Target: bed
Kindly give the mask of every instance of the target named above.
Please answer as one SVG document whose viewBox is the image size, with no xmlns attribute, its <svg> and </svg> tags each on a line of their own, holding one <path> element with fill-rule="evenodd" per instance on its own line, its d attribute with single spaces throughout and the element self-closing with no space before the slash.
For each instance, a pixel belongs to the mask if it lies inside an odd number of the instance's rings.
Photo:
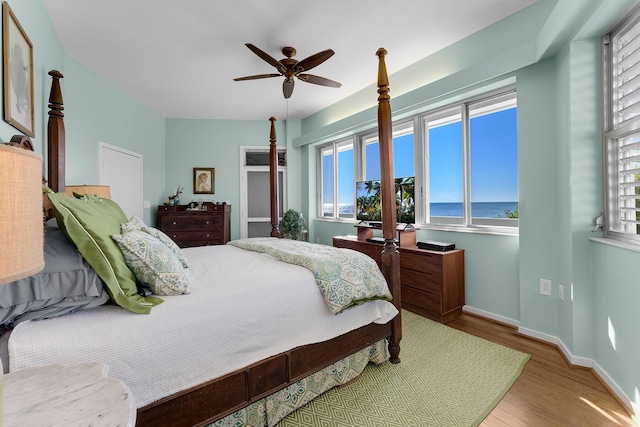
<svg viewBox="0 0 640 427">
<path fill-rule="evenodd" d="M 48 129 L 48 185 L 56 194 L 48 196 L 55 206 L 45 206 L 45 216 L 55 212 L 57 221 L 47 221 L 45 239 L 74 254 L 74 268 L 84 279 L 75 299 L 84 301 L 64 311 L 65 301 L 56 301 L 54 314 L 50 305 L 32 310 L 45 315 L 42 321 L 28 314 L 10 326 L 8 334 L 9 371 L 54 363 L 67 364 L 98 360 L 107 364 L 110 375 L 123 381 L 131 390 L 137 405 L 137 425 L 274 425 L 283 417 L 326 390 L 354 379 L 368 362 L 380 363 L 386 359 L 399 364 L 401 334 L 399 260 L 396 244 L 391 117 L 384 49 L 378 50 L 378 115 L 381 161 L 383 212 L 382 274 L 371 259 L 353 251 L 279 239 L 276 181 L 277 173 L 275 118 L 270 118 L 271 208 L 272 238 L 235 240 L 228 245 L 177 249 L 168 241 L 158 245 L 175 253 L 175 263 L 187 264 L 188 288 L 182 288 L 181 277 L 160 281 L 178 292 L 160 297 L 137 293 L 120 295 L 91 254 L 85 254 L 66 215 L 80 223 L 85 214 L 88 222 L 81 225 L 86 233 L 94 233 L 91 221 L 135 233 L 145 242 L 158 242 L 145 236 L 158 231 L 134 218 L 123 218 L 112 201 L 84 198 L 64 200 L 57 196 L 64 192 L 64 163 L 65 141 L 63 105 L 59 81 L 62 75 L 53 70 Z M 343 273 L 370 271 L 378 289 L 374 298 L 359 289 L 355 297 L 331 290 L 336 269 Z M 82 214 L 72 209 L 78 200 L 99 210 Z M 332 265 L 316 258 L 317 252 L 331 252 Z M 117 277 L 116 262 L 106 262 Z M 100 236 L 92 236 L 93 244 L 100 245 Z M 300 252 L 309 252 L 309 257 L 300 258 Z M 79 258 L 75 247 L 85 255 Z M 65 240 L 68 236 L 76 246 Z"/>
</svg>

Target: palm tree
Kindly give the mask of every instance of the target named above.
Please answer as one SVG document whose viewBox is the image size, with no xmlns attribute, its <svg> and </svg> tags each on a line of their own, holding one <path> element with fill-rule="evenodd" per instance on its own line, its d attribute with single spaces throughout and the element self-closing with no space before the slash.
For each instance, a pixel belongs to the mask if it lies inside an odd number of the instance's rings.
<svg viewBox="0 0 640 427">
<path fill-rule="evenodd" d="M 414 194 L 415 192 L 415 177 L 406 177 L 404 178 L 397 178 L 395 181 L 396 197 L 397 217 L 398 215 L 397 222 L 408 223 L 414 222 L 415 212 Z"/>
</svg>

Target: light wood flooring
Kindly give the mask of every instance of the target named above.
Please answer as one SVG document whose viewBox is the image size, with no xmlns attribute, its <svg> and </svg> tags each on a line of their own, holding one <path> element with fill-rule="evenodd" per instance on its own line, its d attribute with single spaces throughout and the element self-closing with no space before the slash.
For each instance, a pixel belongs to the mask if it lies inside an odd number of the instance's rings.
<svg viewBox="0 0 640 427">
<path fill-rule="evenodd" d="M 591 369 L 570 366 L 557 347 L 519 334 L 516 328 L 463 312 L 463 314 L 447 325 L 471 334 L 529 354 L 531 357 L 520 376 L 506 395 L 480 426 L 486 427 L 525 426 L 577 426 L 581 427 L 598 426 L 637 426 L 625 408 L 603 384 Z"/>
</svg>

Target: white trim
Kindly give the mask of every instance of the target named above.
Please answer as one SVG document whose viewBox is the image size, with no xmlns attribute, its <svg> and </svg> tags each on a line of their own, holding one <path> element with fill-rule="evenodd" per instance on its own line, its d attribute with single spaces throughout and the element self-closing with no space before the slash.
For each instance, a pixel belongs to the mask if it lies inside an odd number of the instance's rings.
<svg viewBox="0 0 640 427">
<path fill-rule="evenodd" d="M 600 237 L 590 237 L 589 240 L 595 242 L 624 249 L 637 252 L 640 252 L 640 245 L 624 242 L 619 240 L 615 240 L 610 238 Z"/>
<path fill-rule="evenodd" d="M 607 386 L 611 389 L 627 408 L 630 408 L 634 414 L 632 418 L 638 423 L 640 421 L 637 417 L 640 412 L 640 406 L 636 405 L 624 392 L 610 376 L 606 372 L 601 366 L 594 361 L 592 368 L 598 377 L 607 384 Z"/>
<path fill-rule="evenodd" d="M 638 416 L 640 413 L 640 405 L 636 405 L 616 383 L 608 374 L 605 370 L 601 367 L 591 358 L 574 356 L 564 343 L 558 337 L 530 329 L 519 326 L 520 322 L 516 320 L 501 316 L 465 305 L 462 311 L 509 325 L 516 326 L 519 334 L 557 346 L 558 350 L 562 353 L 570 365 L 591 368 L 596 376 L 603 381 L 632 414 L 632 419 L 640 425 Z"/>
<path fill-rule="evenodd" d="M 492 320 L 515 327 L 519 327 L 519 321 L 513 319 L 498 315 L 485 311 L 466 305 L 462 306 L 462 311 Z"/>
</svg>

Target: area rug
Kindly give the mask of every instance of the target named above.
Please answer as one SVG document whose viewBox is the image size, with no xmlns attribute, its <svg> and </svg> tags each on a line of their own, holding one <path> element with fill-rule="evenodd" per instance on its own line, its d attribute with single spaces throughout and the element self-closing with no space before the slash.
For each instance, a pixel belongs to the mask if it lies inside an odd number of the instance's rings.
<svg viewBox="0 0 640 427">
<path fill-rule="evenodd" d="M 401 342 L 401 363 L 396 365 L 387 363 L 377 366 L 369 365 L 357 380 L 347 385 L 330 390 L 282 420 L 276 427 L 313 426 L 337 427 L 446 426 L 478 426 L 499 402 L 521 373 L 530 355 L 479 338 L 403 310 L 403 338 Z"/>
</svg>

